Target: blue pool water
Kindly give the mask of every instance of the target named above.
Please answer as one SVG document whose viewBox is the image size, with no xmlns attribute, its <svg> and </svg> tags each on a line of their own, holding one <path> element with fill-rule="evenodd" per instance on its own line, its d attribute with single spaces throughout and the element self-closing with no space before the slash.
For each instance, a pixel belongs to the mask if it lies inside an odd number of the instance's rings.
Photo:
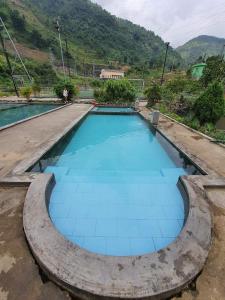
<svg viewBox="0 0 225 300">
<path fill-rule="evenodd" d="M 59 106 L 60 105 L 54 104 L 39 104 L 19 105 L 8 105 L 2 104 L 0 107 L 0 127 L 8 125 L 12 123 L 17 122 L 30 117 L 46 112 Z"/>
<path fill-rule="evenodd" d="M 184 219 L 184 206 L 183 199 L 177 186 L 178 177 L 188 172 L 183 167 L 184 161 L 174 147 L 169 153 L 163 145 L 162 137 L 154 134 L 140 117 L 135 115 L 130 116 L 122 115 L 89 115 L 77 130 L 73 131 L 64 141 L 59 144 L 40 162 L 46 173 L 55 173 L 56 183 L 51 196 L 49 207 L 49 213 L 52 221 L 59 232 L 72 242 L 88 250 L 99 254 L 120 256 L 139 255 L 156 251 L 166 246 L 175 240 L 183 227 Z"/>
<path fill-rule="evenodd" d="M 108 107 L 104 106 L 106 107 L 102 106 L 104 107 L 96 107 L 92 110 L 94 111 L 101 112 L 134 112 L 134 110 L 132 108 L 128 107 Z"/>
</svg>

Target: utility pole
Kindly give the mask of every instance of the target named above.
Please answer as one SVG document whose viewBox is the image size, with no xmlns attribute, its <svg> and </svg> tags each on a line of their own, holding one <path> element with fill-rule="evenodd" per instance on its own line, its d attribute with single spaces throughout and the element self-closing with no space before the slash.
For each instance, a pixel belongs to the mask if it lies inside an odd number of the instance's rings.
<svg viewBox="0 0 225 300">
<path fill-rule="evenodd" d="M 67 39 L 65 39 L 66 47 L 66 54 L 67 62 L 68 74 L 70 78 L 71 75 L 70 70 L 69 55 L 68 43 Z"/>
<path fill-rule="evenodd" d="M 164 76 L 166 64 L 168 52 L 169 47 L 170 43 L 168 43 L 170 42 L 166 43 L 166 50 L 165 57 L 164 61 L 162 74 L 161 81 L 161 86 L 163 84 L 164 80 Z"/>
<path fill-rule="evenodd" d="M 63 67 L 64 79 L 66 79 L 65 65 L 64 61 L 64 57 L 62 44 L 61 35 L 61 29 L 59 21 L 59 17 L 58 16 L 56 23 L 56 28 L 58 32 L 59 42 L 61 54 L 62 65 Z"/>
<path fill-rule="evenodd" d="M 12 66 L 11 65 L 7 51 L 5 46 L 3 37 L 1 31 L 1 26 L 0 28 L 0 40 L 3 50 L 3 52 L 5 56 L 9 71 L 11 77 L 15 92 L 17 96 L 18 97 L 19 97 L 19 93 L 17 88 L 15 80 L 13 76 Z"/>
</svg>

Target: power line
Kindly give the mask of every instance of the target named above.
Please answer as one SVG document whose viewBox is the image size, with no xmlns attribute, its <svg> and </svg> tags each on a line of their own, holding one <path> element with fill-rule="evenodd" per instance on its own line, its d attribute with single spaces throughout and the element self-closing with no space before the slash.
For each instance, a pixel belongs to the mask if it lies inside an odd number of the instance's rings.
<svg viewBox="0 0 225 300">
<path fill-rule="evenodd" d="M 17 49 L 7 29 L 4 23 L 4 22 L 0 16 L 0 22 L 2 25 L 4 29 L 7 34 L 7 35 L 10 40 L 17 55 L 27 75 L 30 81 L 32 82 L 32 79 L 25 65 L 24 64 L 20 54 Z"/>
</svg>

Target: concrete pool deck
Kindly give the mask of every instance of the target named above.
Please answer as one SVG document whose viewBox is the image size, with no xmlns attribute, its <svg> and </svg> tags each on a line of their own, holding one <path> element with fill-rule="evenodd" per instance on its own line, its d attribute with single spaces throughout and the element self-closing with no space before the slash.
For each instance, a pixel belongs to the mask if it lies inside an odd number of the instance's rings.
<svg viewBox="0 0 225 300">
<path fill-rule="evenodd" d="M 49 113 L 26 122 L 17 125 L 0 132 L 0 178 L 5 176 L 12 171 L 17 164 L 21 161 L 30 158 L 36 152 L 38 148 L 42 147 L 54 138 L 61 130 L 61 132 L 83 114 L 88 111 L 91 107 L 91 105 L 79 104 L 75 104 L 66 107 L 54 112 Z"/>
<path fill-rule="evenodd" d="M 0 299 L 48 299 L 70 299 L 70 296 L 60 290 L 52 283 L 44 280 L 37 271 L 37 267 L 28 249 L 22 229 L 22 208 L 26 192 L 26 188 L 2 188 L 0 191 L 0 209 L 1 223 L 0 243 L 1 247 L 0 256 Z M 32 156 L 38 148 L 48 143 L 50 139 L 54 139 L 55 135 L 62 130 L 91 107 L 87 105 L 74 105 L 55 112 L 9 129 L 4 132 L 0 133 L 0 178 L 10 174 L 16 165 L 23 160 Z M 211 209 L 214 215 L 214 240 L 207 263 L 203 271 L 191 289 L 183 293 L 180 299 L 187 300 L 215 300 L 225 299 L 225 289 L 224 278 L 225 260 L 224 256 L 225 242 L 225 208 L 221 208 L 224 203 L 224 190 L 222 186 L 219 188 L 207 188 L 208 197 L 213 203 Z M 225 149 L 208 141 L 178 124 L 175 124 L 162 116 L 159 128 L 174 142 L 185 149 L 187 153 L 191 154 L 192 159 L 202 162 L 202 167 L 206 168 L 209 174 L 225 177 Z M 26 270 L 11 277 L 21 262 L 24 267 L 26 262 L 30 262 L 30 268 L 23 268 Z M 5 202 L 11 203 L 6 211 L 4 207 Z M 15 234 L 10 235 L 7 240 L 7 235 L 12 229 Z M 144 110 L 144 114 L 148 115 L 150 111 Z M 17 253 L 16 249 L 23 249 Z M 30 290 L 30 294 L 25 292 Z M 12 143 L 15 145 L 12 149 Z"/>
</svg>

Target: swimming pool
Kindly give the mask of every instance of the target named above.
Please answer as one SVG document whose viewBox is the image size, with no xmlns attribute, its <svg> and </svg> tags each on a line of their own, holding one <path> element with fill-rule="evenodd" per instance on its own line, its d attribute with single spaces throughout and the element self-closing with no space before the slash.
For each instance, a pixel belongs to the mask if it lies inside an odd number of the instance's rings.
<svg viewBox="0 0 225 300">
<path fill-rule="evenodd" d="M 22 104 L 13 104 L 15 105 L 9 104 L 1 104 L 0 107 L 0 127 L 2 127 L 8 125 L 12 123 L 17 122 L 30 117 L 46 112 L 55 108 L 59 107 L 59 105 L 57 104 L 30 104 L 26 105 Z"/>
<path fill-rule="evenodd" d="M 100 107 L 96 107 L 91 111 L 102 112 L 122 112 L 120 113 L 125 112 L 125 113 L 128 112 L 134 112 L 134 110 L 132 108 L 128 107 L 118 107 L 102 106 L 98 106 Z"/>
<path fill-rule="evenodd" d="M 51 196 L 49 207 L 49 213 L 52 221 L 59 232 L 72 242 L 89 251 L 100 254 L 118 256 L 125 256 L 140 255 L 157 251 L 165 247 L 174 241 L 182 229 L 185 219 L 185 210 L 183 198 L 177 186 L 177 182 L 180 175 L 196 173 L 196 168 L 188 161 L 158 133 L 153 131 L 142 118 L 137 115 L 89 115 L 82 123 L 79 128 L 74 130 L 45 156 L 33 170 L 37 171 L 40 166 L 45 173 L 55 173 L 56 183 Z"/>
<path fill-rule="evenodd" d="M 207 174 L 174 145 L 158 129 L 154 131 L 141 114 L 109 115 L 94 115 L 86 112 L 73 122 L 69 128 L 63 130 L 54 141 L 42 149 L 44 154 L 40 156 L 41 149 L 35 152 L 33 160 L 22 161 L 22 167 L 18 167 L 15 173 L 19 174 L 23 170 L 46 173 L 37 175 L 27 173 L 27 180 L 32 180 L 26 196 L 23 212 L 23 227 L 31 250 L 40 267 L 50 279 L 70 292 L 73 296 L 82 298 L 93 297 L 137 299 L 152 298 L 165 299 L 177 294 L 199 274 L 204 266 L 210 248 L 212 227 L 211 216 L 202 185 L 206 182 L 202 176 L 184 176 L 177 181 L 179 175 L 183 173 L 192 174 Z M 178 186 L 185 200 L 182 199 L 177 186 Z M 165 243 L 156 245 L 160 241 Z"/>
</svg>

